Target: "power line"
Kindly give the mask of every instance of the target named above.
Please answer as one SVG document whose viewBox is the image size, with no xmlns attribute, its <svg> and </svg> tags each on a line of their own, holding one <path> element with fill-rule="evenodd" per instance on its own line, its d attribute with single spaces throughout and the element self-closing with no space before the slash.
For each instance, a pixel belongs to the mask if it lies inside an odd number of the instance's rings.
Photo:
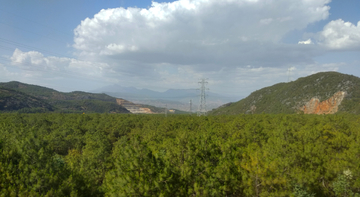
<svg viewBox="0 0 360 197">
<path fill-rule="evenodd" d="M 0 42 L 1 42 L 12 45 L 19 47 L 21 47 L 31 50 L 36 50 L 36 51 L 44 53 L 44 52 L 52 55 L 57 56 L 69 58 L 72 58 L 70 57 L 69 57 L 63 54 L 57 53 L 47 50 L 35 47 L 29 45 L 23 44 L 13 41 L 12 41 L 4 38 L 0 38 Z M 7 46 L 3 46 L 3 47 L 7 47 L 8 49 L 6 50 L 14 50 Z"/>
</svg>

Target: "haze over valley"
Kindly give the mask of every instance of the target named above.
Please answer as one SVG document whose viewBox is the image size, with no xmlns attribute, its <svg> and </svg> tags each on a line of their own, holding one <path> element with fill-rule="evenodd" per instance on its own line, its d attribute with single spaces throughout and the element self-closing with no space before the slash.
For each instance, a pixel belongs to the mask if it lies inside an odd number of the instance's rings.
<svg viewBox="0 0 360 197">
<path fill-rule="evenodd" d="M 192 111 L 195 112 L 198 110 L 200 90 L 198 89 L 170 89 L 166 91 L 162 92 L 154 91 L 147 89 L 139 89 L 132 87 L 125 87 L 118 85 L 112 85 L 93 90 L 90 92 L 99 93 L 105 93 L 109 95 L 114 97 L 121 98 L 137 103 L 152 105 L 157 107 L 178 109 L 184 111 L 190 111 L 190 99 L 192 103 Z M 240 99 L 236 96 L 218 94 L 207 91 L 206 94 L 206 105 L 207 111 L 220 106 L 227 103 L 236 101 Z"/>
</svg>

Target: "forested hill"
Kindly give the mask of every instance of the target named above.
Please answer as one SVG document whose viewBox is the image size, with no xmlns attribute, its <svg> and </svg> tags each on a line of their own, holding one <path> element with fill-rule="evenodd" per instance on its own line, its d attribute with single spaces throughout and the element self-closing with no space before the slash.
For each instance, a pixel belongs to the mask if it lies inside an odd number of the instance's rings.
<svg viewBox="0 0 360 197">
<path fill-rule="evenodd" d="M 13 111 L 26 112 L 41 112 L 54 111 L 54 107 L 43 100 L 26 94 L 15 90 L 0 87 L 0 111 L 9 112 Z"/>
<path fill-rule="evenodd" d="M 99 113 L 130 113 L 126 108 L 116 103 L 116 98 L 103 94 L 96 94 L 77 91 L 76 92 L 64 93 L 49 88 L 12 81 L 7 83 L 0 83 L 0 112 L 46 112 L 50 111 L 72 113 L 92 112 Z"/>
<path fill-rule="evenodd" d="M 219 114 L 239 114 L 246 113 L 250 114 L 271 113 L 296 113 L 319 114 L 329 114 L 345 112 L 360 114 L 360 78 L 350 75 L 334 72 L 322 72 L 305 77 L 304 77 L 288 83 L 281 83 L 255 91 L 245 98 L 237 102 L 225 105 L 210 112 L 210 114 L 218 115 Z"/>
<path fill-rule="evenodd" d="M 34 85 L 27 84 L 15 81 L 10 81 L 12 82 L 4 83 L 0 83 L 0 87 L 8 88 L 11 89 L 19 91 L 35 97 L 47 100 L 80 100 L 89 99 L 107 101 L 116 102 L 116 98 L 110 96 L 106 94 L 97 94 L 78 91 L 67 93 L 60 92 L 50 88 Z"/>
</svg>

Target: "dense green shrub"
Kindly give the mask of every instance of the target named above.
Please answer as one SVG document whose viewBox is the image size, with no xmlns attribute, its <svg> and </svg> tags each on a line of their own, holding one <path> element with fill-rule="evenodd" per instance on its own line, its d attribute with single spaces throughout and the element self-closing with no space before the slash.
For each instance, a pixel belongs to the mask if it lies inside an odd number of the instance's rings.
<svg viewBox="0 0 360 197">
<path fill-rule="evenodd" d="M 275 196 L 311 197 L 316 196 L 357 196 L 360 192 L 360 116 L 343 114 L 322 116 L 312 115 L 253 115 L 200 117 L 184 115 L 165 117 L 158 115 L 93 114 L 0 114 L 0 192 L 2 196 Z"/>
</svg>

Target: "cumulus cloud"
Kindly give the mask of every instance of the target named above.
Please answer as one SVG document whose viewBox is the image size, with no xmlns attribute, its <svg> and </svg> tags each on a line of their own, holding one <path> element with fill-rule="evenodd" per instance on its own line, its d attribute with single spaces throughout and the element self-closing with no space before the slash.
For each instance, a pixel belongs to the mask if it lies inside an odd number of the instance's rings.
<svg viewBox="0 0 360 197">
<path fill-rule="evenodd" d="M 303 48 L 292 47 L 293 52 L 289 52 L 290 46 L 281 45 L 281 40 L 284 35 L 296 29 L 304 29 L 308 24 L 328 18 L 329 13 L 328 0 L 320 0 L 314 1 L 300 0 L 257 1 L 251 0 L 180 0 L 169 3 L 161 3 L 153 2 L 149 9 L 131 8 L 123 8 L 103 9 L 92 18 L 87 18 L 75 29 L 74 46 L 80 58 L 110 62 L 114 65 L 119 64 L 123 67 L 127 65 L 119 62 L 126 61 L 149 64 L 169 63 L 175 65 L 192 65 L 203 69 L 216 70 L 221 64 L 234 67 L 240 65 L 255 64 L 267 66 L 282 66 L 278 63 L 284 64 L 294 61 L 310 61 L 306 57 L 308 53 L 304 54 Z M 276 59 L 285 59 L 289 62 L 280 62 Z"/>
<path fill-rule="evenodd" d="M 17 68 L 13 68 L 13 66 L 6 64 L 4 65 L 0 64 L 0 77 L 1 81 L 5 82 L 8 81 L 20 81 L 28 83 L 39 84 L 37 80 L 41 78 L 41 74 L 39 73 L 26 70 L 19 69 Z"/>
<path fill-rule="evenodd" d="M 327 24 L 324 28 L 323 31 L 319 32 L 319 40 L 320 44 L 330 49 L 341 50 L 359 50 L 360 48 L 360 21 L 355 25 L 350 22 L 346 22 L 341 19 L 337 19 L 339 20 L 332 21 Z"/>
<path fill-rule="evenodd" d="M 1 71 L 0 73 L 0 77 L 3 79 L 7 79 L 13 77 L 15 74 L 16 76 L 16 74 L 9 71 L 5 65 L 1 64 L 0 65 L 0 71 Z"/>
<path fill-rule="evenodd" d="M 310 39 L 309 39 L 305 41 L 299 41 L 298 44 L 313 44 L 312 40 Z"/>
<path fill-rule="evenodd" d="M 27 68 L 32 69 L 40 68 L 44 70 L 57 70 L 57 67 L 53 64 L 53 60 L 55 59 L 59 60 L 63 60 L 66 58 L 60 58 L 54 57 L 46 58 L 39 52 L 35 51 L 23 52 L 16 48 L 13 54 L 10 59 L 11 59 L 13 65 L 16 65 L 25 69 Z"/>
<path fill-rule="evenodd" d="M 70 72 L 74 77 L 74 75 L 94 77 L 100 77 L 103 73 L 109 66 L 105 63 L 100 63 L 85 61 L 81 61 L 76 59 L 70 58 L 63 58 L 51 56 L 46 58 L 42 53 L 35 51 L 24 52 L 16 48 L 13 54 L 10 59 L 12 65 L 16 66 L 24 70 L 33 71 L 32 73 L 36 73 L 39 74 L 43 73 L 47 75 L 68 75 Z"/>
<path fill-rule="evenodd" d="M 287 80 L 287 68 L 292 67 L 293 79 L 323 70 L 335 70 L 339 65 L 325 66 L 314 62 L 314 58 L 324 52 L 323 48 L 313 43 L 311 39 L 302 41 L 297 44 L 285 44 L 281 40 L 292 31 L 306 28 L 309 24 L 326 19 L 329 15 L 329 0 L 284 0 L 268 1 L 246 0 L 180 0 L 169 3 L 161 3 L 153 2 L 149 8 L 122 8 L 104 9 L 90 18 L 83 19 L 74 31 L 74 43 L 77 59 L 47 56 L 35 51 L 24 52 L 16 49 L 11 58 L 12 65 L 18 68 L 42 75 L 50 73 L 54 76 L 71 74 L 71 76 L 81 75 L 90 78 L 96 78 L 125 86 L 145 87 L 157 90 L 172 88 L 192 88 L 197 87 L 197 79 L 202 78 L 209 78 L 209 84 L 215 92 L 240 94 L 244 96 L 253 91 L 262 87 Z"/>
</svg>

